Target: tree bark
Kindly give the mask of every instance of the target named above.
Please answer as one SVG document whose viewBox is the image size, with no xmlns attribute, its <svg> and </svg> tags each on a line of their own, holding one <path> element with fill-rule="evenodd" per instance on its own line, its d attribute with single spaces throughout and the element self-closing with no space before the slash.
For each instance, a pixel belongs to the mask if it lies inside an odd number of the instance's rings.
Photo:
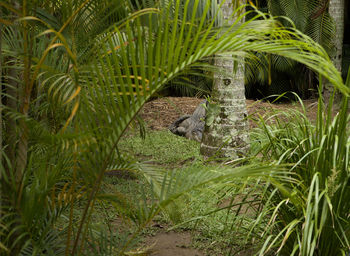
<svg viewBox="0 0 350 256">
<path fill-rule="evenodd" d="M 329 13 L 330 15 L 333 19 L 335 23 L 336 27 L 336 36 L 334 40 L 335 50 L 335 54 L 333 57 L 333 62 L 337 69 L 341 72 L 342 70 L 342 66 L 343 46 L 344 30 L 345 8 L 345 0 L 330 0 L 329 5 Z"/>
<path fill-rule="evenodd" d="M 241 62 L 235 74 L 234 78 L 225 76 L 218 73 L 214 73 L 214 81 L 212 97 L 215 105 L 209 104 L 209 110 L 207 111 L 206 124 L 204 130 L 201 146 L 201 154 L 208 157 L 215 155 L 236 159 L 242 156 L 246 153 L 249 146 L 248 142 L 249 140 L 247 131 L 248 127 L 247 116 L 247 112 L 245 98 L 244 75 L 244 66 Z M 226 73 L 230 74 L 234 74 L 234 61 L 228 56 L 224 59 L 217 58 L 214 64 Z M 233 0 L 227 0 L 222 7 L 224 21 L 229 25 L 233 24 L 234 20 L 231 16 L 233 12 Z M 210 108 L 216 108 L 216 111 L 211 111 Z M 209 115 L 214 112 L 214 116 Z"/>
<path fill-rule="evenodd" d="M 335 24 L 336 34 L 334 41 L 334 46 L 335 50 L 333 55 L 332 60 L 335 66 L 340 73 L 342 72 L 343 48 L 344 31 L 345 11 L 345 0 L 330 0 L 329 3 L 329 11 L 328 9 L 330 15 L 333 19 Z M 329 82 L 325 82 L 324 97 L 326 102 L 328 103 L 330 96 L 334 91 L 334 87 Z M 340 95 L 336 95 L 335 99 L 336 103 L 341 99 Z"/>
</svg>

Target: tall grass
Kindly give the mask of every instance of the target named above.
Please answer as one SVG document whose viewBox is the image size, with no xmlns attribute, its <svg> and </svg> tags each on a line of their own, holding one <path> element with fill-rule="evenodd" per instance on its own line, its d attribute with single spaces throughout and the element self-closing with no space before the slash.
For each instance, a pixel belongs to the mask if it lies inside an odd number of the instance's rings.
<svg viewBox="0 0 350 256">
<path fill-rule="evenodd" d="M 286 164 L 290 166 L 284 176 L 295 178 L 296 182 L 284 182 L 267 185 L 267 189 L 264 195 L 264 202 L 270 202 L 270 208 L 265 214 L 270 217 L 269 225 L 261 236 L 265 237 L 265 242 L 260 251 L 260 255 L 272 254 L 277 255 L 348 255 L 350 248 L 350 180 L 349 157 L 350 143 L 349 134 L 348 97 L 344 95 L 342 99 L 340 110 L 335 115 L 332 111 L 334 95 L 326 107 L 320 97 L 318 101 L 317 123 L 313 124 L 307 117 L 304 106 L 302 111 L 292 111 L 280 113 L 272 116 L 270 120 L 260 120 L 260 126 L 253 134 L 255 146 L 259 148 L 258 153 L 262 155 L 262 160 L 274 161 L 278 164 Z M 350 87 L 350 76 L 345 83 Z M 320 84 L 320 96 L 323 86 Z"/>
<path fill-rule="evenodd" d="M 236 168 L 165 172 L 155 169 L 144 168 L 123 158 L 118 144 L 125 131 L 147 100 L 151 98 L 166 84 L 194 67 L 204 67 L 199 63 L 218 53 L 229 53 L 235 56 L 253 57 L 248 53 L 255 51 L 281 55 L 302 62 L 324 75 L 344 92 L 349 92 L 325 51 L 321 47 L 299 32 L 280 27 L 277 21 L 258 12 L 255 18 L 241 24 L 217 28 L 215 18 L 204 24 L 211 7 L 208 1 L 203 1 L 204 9 L 201 16 L 197 17 L 199 1 L 191 8 L 190 1 L 165 1 L 165 6 L 150 6 L 157 8 L 134 9 L 131 1 L 84 0 L 70 1 L 18 1 L 13 5 L 11 0 L 0 1 L 0 7 L 5 15 L 0 20 L 3 25 L 2 59 L 6 59 L 3 95 L 6 99 L 6 105 L 2 105 L 7 135 L 12 133 L 13 140 L 7 136 L 2 149 L 3 159 L 0 165 L 1 183 L 0 250 L 3 255 L 82 255 L 90 253 L 98 233 L 93 224 L 95 208 L 100 202 L 113 205 L 116 213 L 123 214 L 136 223 L 137 229 L 117 251 L 120 255 L 128 250 L 136 233 L 149 224 L 153 217 L 189 191 L 212 184 L 263 173 L 271 173 L 271 167 L 247 166 Z M 149 206 L 146 199 L 133 205 L 135 198 L 125 199 L 117 186 L 115 193 L 107 193 L 103 188 L 105 174 L 111 170 L 132 170 L 143 174 L 152 186 L 154 197 Z M 103 244 L 96 243 L 96 250 L 100 250 Z M 276 173 L 274 179 L 284 179 Z M 110 246 L 111 251 L 105 254 L 116 254 Z M 100 232 L 102 238 L 106 235 Z"/>
</svg>

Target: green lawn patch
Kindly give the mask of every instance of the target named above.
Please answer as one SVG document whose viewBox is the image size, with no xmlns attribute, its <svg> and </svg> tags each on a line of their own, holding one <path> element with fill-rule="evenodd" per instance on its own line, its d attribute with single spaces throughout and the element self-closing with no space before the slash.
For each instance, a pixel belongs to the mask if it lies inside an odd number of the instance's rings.
<svg viewBox="0 0 350 256">
<path fill-rule="evenodd" d="M 170 166 L 170 167 L 182 165 L 191 160 L 201 158 L 199 151 L 200 143 L 172 134 L 169 130 L 163 131 L 147 131 L 146 136 L 144 139 L 139 136 L 124 136 L 119 143 L 119 149 L 122 153 L 136 158 L 140 160 L 144 160 L 151 161 L 157 164 Z"/>
</svg>

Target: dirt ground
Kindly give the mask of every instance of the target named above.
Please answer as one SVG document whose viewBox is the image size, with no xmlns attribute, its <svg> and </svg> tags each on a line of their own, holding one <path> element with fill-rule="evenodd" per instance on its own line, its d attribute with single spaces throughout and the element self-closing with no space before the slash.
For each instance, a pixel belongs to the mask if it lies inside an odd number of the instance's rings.
<svg viewBox="0 0 350 256">
<path fill-rule="evenodd" d="M 151 237 L 146 238 L 145 244 L 152 248 L 144 255 L 151 256 L 212 256 L 211 252 L 209 254 L 197 249 L 192 247 L 192 238 L 190 232 L 176 232 L 172 231 L 168 232 L 162 231 Z M 237 256 L 250 256 L 254 255 L 255 251 L 249 248 L 241 251 L 235 254 Z M 214 256 L 222 256 L 216 254 Z"/>
<path fill-rule="evenodd" d="M 192 114 L 196 108 L 204 99 L 185 97 L 166 97 L 146 103 L 141 112 L 141 116 L 149 128 L 155 130 L 165 130 L 178 118 L 183 115 Z M 161 230 L 154 236 L 146 238 L 146 245 L 151 245 L 152 249 L 148 255 L 153 256 L 203 256 L 207 254 L 191 247 L 192 240 L 190 232 L 185 232 L 177 233 L 172 231 L 167 233 L 165 230 Z M 300 105 L 296 103 L 286 103 L 272 104 L 267 102 L 248 100 L 246 102 L 249 114 L 253 118 L 259 115 L 264 116 L 268 116 L 270 111 L 277 110 L 300 109 Z M 315 121 L 317 114 L 317 99 L 304 101 L 308 117 Z M 239 256 L 249 256 L 253 254 L 249 249 L 240 253 Z M 250 120 L 250 125 L 251 127 L 255 126 L 254 122 Z"/>
<path fill-rule="evenodd" d="M 141 116 L 147 124 L 149 128 L 156 130 L 161 130 L 166 129 L 178 118 L 183 115 L 192 114 L 196 108 L 203 100 L 203 99 L 187 97 L 166 97 L 146 103 L 141 112 Z M 291 108 L 297 108 L 301 109 L 299 103 L 284 103 L 272 104 L 268 102 L 248 100 L 246 102 L 249 114 L 253 118 L 259 115 L 264 116 L 270 111 L 275 110 L 287 110 Z M 311 100 L 305 100 L 304 104 L 307 110 L 307 114 L 312 120 L 316 120 L 317 110 L 317 99 L 313 99 Z M 250 120 L 250 125 L 251 127 L 255 126 L 254 122 Z"/>
<path fill-rule="evenodd" d="M 146 244 L 150 245 L 154 245 L 152 248 L 152 253 L 149 255 L 156 256 L 204 256 L 204 254 L 198 250 L 191 247 L 192 240 L 190 232 L 183 232 L 179 233 L 172 231 L 169 232 L 161 232 L 152 237 L 147 238 Z"/>
</svg>

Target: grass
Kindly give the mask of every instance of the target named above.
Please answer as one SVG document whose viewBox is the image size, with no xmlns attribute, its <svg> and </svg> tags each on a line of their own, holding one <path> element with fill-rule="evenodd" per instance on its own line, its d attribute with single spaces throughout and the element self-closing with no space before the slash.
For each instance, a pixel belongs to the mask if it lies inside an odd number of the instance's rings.
<svg viewBox="0 0 350 256">
<path fill-rule="evenodd" d="M 119 250 L 127 244 L 126 251 L 129 251 L 137 248 L 142 241 L 144 234 L 137 232 L 138 228 L 138 223 L 136 220 L 138 216 L 137 205 L 135 202 L 139 202 L 146 198 L 150 198 L 150 192 L 149 185 L 142 177 L 137 175 L 127 176 L 106 176 L 102 187 L 103 195 L 112 197 L 108 203 L 104 200 L 98 200 L 92 218 L 89 237 L 94 238 L 99 241 L 96 243 L 93 241 L 88 245 L 91 250 L 91 255 L 119 255 Z M 130 242 L 129 238 L 135 234 L 137 235 Z"/>
<path fill-rule="evenodd" d="M 167 167 L 181 166 L 190 160 L 201 159 L 199 152 L 200 143 L 190 140 L 183 137 L 177 136 L 168 131 L 154 131 L 148 130 L 144 139 L 134 133 L 130 133 L 122 138 L 119 144 L 119 150 L 125 154 L 134 157 L 138 159 L 150 161 L 153 163 Z"/>
<path fill-rule="evenodd" d="M 240 188 L 242 184 L 237 183 L 234 187 L 223 189 L 225 194 L 215 193 L 203 193 L 203 191 L 194 191 L 188 201 L 182 203 L 186 204 L 186 207 L 180 207 L 185 210 L 182 212 L 185 222 L 178 225 L 179 228 L 192 231 L 193 235 L 194 246 L 204 251 L 209 255 L 227 255 L 228 252 L 234 253 L 245 248 L 247 234 L 250 229 L 257 215 L 256 210 L 253 206 L 254 199 L 244 197 L 253 190 L 242 191 Z M 245 202 L 245 207 L 240 207 L 241 202 Z"/>
<path fill-rule="evenodd" d="M 281 241 L 287 241 L 281 255 L 286 255 L 300 246 L 293 241 L 294 232 L 289 239 L 289 233 L 284 234 L 285 229 L 291 226 L 297 219 L 300 227 L 296 227 L 292 230 L 305 241 L 302 224 L 309 225 L 308 219 L 303 215 L 313 204 L 312 198 L 314 181 L 313 177 L 304 177 L 300 184 L 305 184 L 305 189 L 300 191 L 301 198 L 305 199 L 305 203 L 301 199 L 300 204 L 294 205 L 293 195 L 277 193 L 278 188 L 299 188 L 287 183 L 274 189 L 266 183 L 251 179 L 245 182 L 237 180 L 228 184 L 221 184 L 222 188 L 214 187 L 206 187 L 199 190 L 193 190 L 176 202 L 175 219 L 172 215 L 161 214 L 156 217 L 154 221 L 179 232 L 191 231 L 193 240 L 193 246 L 205 251 L 207 255 L 234 255 L 240 251 L 245 251 L 246 255 L 252 255 L 260 249 L 262 253 L 276 253 Z M 263 121 L 261 130 L 257 129 L 252 133 L 252 155 L 258 155 L 259 151 L 261 156 L 253 158 L 255 163 L 264 165 L 264 160 L 270 162 L 274 161 L 283 164 L 294 164 L 292 170 L 302 177 L 305 172 L 314 173 L 313 163 L 319 163 L 321 158 L 314 159 L 314 155 L 307 152 L 328 152 L 327 144 L 332 148 L 340 148 L 346 153 L 336 139 L 341 138 L 341 142 L 347 141 L 341 129 L 346 122 L 339 121 L 339 125 L 333 124 L 334 128 L 329 127 L 325 128 L 318 123 L 314 127 L 306 117 L 296 111 L 291 112 L 283 111 L 281 117 L 270 123 Z M 119 150 L 132 158 L 149 162 L 163 169 L 184 171 L 199 168 L 208 169 L 208 163 L 204 162 L 199 154 L 199 143 L 174 135 L 168 131 L 148 131 L 145 140 L 132 131 L 121 139 Z M 123 182 L 112 176 L 107 182 L 135 200 L 139 200 L 137 195 L 146 194 L 148 184 L 140 179 Z M 333 201 L 333 196 L 326 188 L 333 189 L 327 179 L 325 195 Z M 328 238 L 320 233 L 320 239 L 331 239 L 336 245 L 337 239 L 332 237 L 331 232 L 327 232 Z M 140 237 L 154 234 L 154 228 L 148 228 Z M 303 255 L 312 255 L 304 251 L 311 251 L 306 247 L 300 247 Z M 316 251 L 326 251 L 332 248 L 321 248 L 325 244 L 320 244 Z M 319 138 L 330 138 L 323 144 L 319 142 Z M 328 220 L 325 230 L 332 219 L 325 213 Z M 246 251 L 247 244 L 252 247 L 253 251 Z M 331 151 L 330 155 L 337 156 L 336 152 Z M 304 198 L 308 193 L 311 200 Z M 318 137 L 316 131 L 324 135 Z M 339 166 L 335 161 L 331 166 Z M 325 160 L 322 167 L 329 163 Z M 343 170 L 342 165 L 336 170 Z M 271 211 L 278 208 L 278 212 Z M 322 194 L 318 197 L 323 200 Z M 291 208 L 292 203 L 296 209 Z M 349 218 L 347 214 L 343 219 Z M 341 250 L 346 251 L 346 246 Z M 332 169 L 327 167 L 325 171 Z M 323 176 L 321 174 L 319 184 Z M 261 202 L 267 203 L 262 206 Z M 301 211 L 296 207 L 300 206 Z"/>
<path fill-rule="evenodd" d="M 149 207 L 152 197 L 150 185 L 143 176 L 136 173 L 129 174 L 127 170 L 126 173 L 113 172 L 105 176 L 101 189 L 102 193 L 105 197 L 109 197 L 108 203 L 102 198 L 98 198 L 94 212 L 91 218 L 91 224 L 89 237 L 93 240 L 87 241 L 89 246 L 91 255 L 118 255 L 118 250 L 124 246 L 126 242 L 132 235 L 137 234 L 127 248 L 126 251 L 130 251 L 143 246 L 143 238 L 149 236 L 155 235 L 158 230 L 150 225 L 145 229 L 142 228 L 142 232 L 138 232 L 139 226 L 139 222 L 136 218 L 142 217 L 142 208 L 140 213 L 139 205 L 141 201 L 145 208 Z M 153 166 L 156 168 L 168 169 L 177 168 L 184 165 L 195 162 L 201 163 L 199 152 L 199 143 L 175 135 L 168 131 L 154 131 L 148 130 L 145 138 L 141 138 L 135 131 L 129 130 L 127 134 L 122 137 L 119 146 L 119 151 L 129 160 L 135 159 L 135 161 L 146 162 L 145 169 Z M 160 213 L 153 221 L 169 227 L 170 222 L 167 214 Z M 83 209 L 79 203 L 74 210 L 78 216 Z M 94 239 L 99 241 L 96 243 L 93 241 Z"/>
<path fill-rule="evenodd" d="M 193 246 L 204 251 L 209 255 L 224 255 L 228 253 L 233 253 L 245 249 L 247 233 L 251 230 L 254 220 L 259 213 L 257 207 L 256 196 L 261 188 L 251 180 L 250 182 L 231 184 L 227 187 L 222 187 L 217 193 L 217 190 L 196 191 L 192 191 L 187 197 L 182 197 L 177 203 L 175 223 L 173 217 L 163 213 L 156 217 L 154 221 L 179 232 L 188 231 L 192 232 L 193 242 Z M 207 164 L 203 160 L 199 153 L 199 143 L 175 135 L 168 131 L 154 131 L 148 130 L 144 139 L 136 133 L 132 131 L 122 138 L 119 145 L 120 151 L 127 155 L 136 159 L 141 159 L 166 169 L 178 169 L 182 170 L 185 168 L 204 168 Z M 143 189 L 147 189 L 147 185 L 140 180 L 124 182 L 120 181 L 113 176 L 106 182 L 117 184 L 124 194 L 137 195 L 140 191 L 140 183 L 144 185 Z M 150 235 L 154 235 L 155 229 L 151 227 L 142 232 L 144 236 Z"/>
<path fill-rule="evenodd" d="M 264 161 L 285 164 L 287 168 L 295 165 L 286 176 L 298 172 L 301 179 L 304 173 L 308 176 L 300 180 L 300 184 L 305 184 L 305 188 L 282 182 L 276 189 L 274 185 L 251 178 L 244 180 L 237 180 L 201 188 L 187 193 L 179 199 L 175 199 L 175 205 L 158 214 L 146 228 L 138 229 L 138 202 L 144 202 L 142 206 L 148 207 L 153 198 L 150 185 L 142 175 L 110 175 L 105 177 L 102 189 L 103 193 L 115 196 L 116 204 L 99 201 L 92 218 L 92 229 L 96 228 L 90 236 L 102 239 L 95 248 L 93 243 L 89 244 L 93 255 L 114 254 L 107 251 L 125 245 L 127 239 L 137 233 L 132 242 L 128 246 L 126 252 L 151 245 L 145 243 L 145 238 L 170 229 L 176 232 L 190 232 L 192 236 L 192 246 L 201 250 L 206 255 L 253 255 L 261 249 L 262 255 L 275 255 L 282 241 L 287 241 L 281 255 L 290 255 L 291 250 L 299 248 L 293 237 L 294 233 L 303 236 L 303 223 L 310 223 L 303 213 L 314 206 L 313 194 L 311 187 L 315 187 L 315 196 L 318 188 L 312 178 L 314 163 L 321 162 L 310 151 L 314 152 L 313 148 L 332 156 L 340 155 L 338 151 L 329 153 L 327 146 L 338 145 L 337 137 L 344 136 L 340 141 L 349 141 L 347 136 L 342 133 L 342 122 L 332 128 L 321 127 L 318 131 L 328 138 L 326 146 L 320 147 L 316 131 L 322 123 L 314 125 L 307 117 L 297 111 L 289 111 L 283 110 L 270 116 L 268 120 L 261 120 L 259 127 L 251 131 L 252 147 L 251 154 L 256 165 L 267 165 Z M 145 164 L 145 168 L 151 168 L 184 172 L 205 171 L 219 166 L 218 162 L 205 162 L 199 153 L 199 143 L 175 135 L 168 131 L 159 131 L 147 130 L 145 138 L 141 138 L 138 133 L 130 129 L 119 143 L 119 150 L 126 157 Z M 326 174 L 324 194 L 333 201 L 333 190 L 340 190 L 332 185 L 332 175 Z M 336 240 L 332 233 L 337 234 L 331 228 L 319 236 L 321 241 Z M 280 189 L 300 189 L 300 201 L 297 205 L 292 199 L 296 196 Z M 297 221 L 299 227 L 294 228 L 292 233 L 284 229 Z M 344 160 L 350 146 L 343 149 L 344 157 L 338 160 Z M 325 229 L 330 227 L 332 218 L 326 216 L 328 220 Z M 118 204 L 123 206 L 131 211 L 126 212 L 118 208 Z M 325 166 L 332 157 L 327 157 L 321 166 Z M 340 161 L 334 161 L 333 165 L 338 167 Z M 338 171 L 345 169 L 340 165 Z M 349 218 L 347 214 L 341 220 Z M 320 191 L 323 193 L 321 180 Z M 302 255 L 313 255 L 306 252 Z M 319 248 L 320 252 L 327 249 Z M 186 177 L 185 183 L 190 183 Z M 318 197 L 324 199 L 323 194 Z M 106 235 L 100 234 L 105 231 Z M 324 233 L 329 237 L 324 237 Z"/>
<path fill-rule="evenodd" d="M 147 130 L 145 138 L 142 138 L 138 133 L 133 130 L 129 130 L 126 135 L 121 138 L 118 149 L 129 159 L 134 159 L 149 164 L 153 165 L 157 168 L 167 169 L 167 170 L 184 168 L 185 166 L 204 165 L 202 158 L 199 153 L 199 143 L 173 134 L 169 131 L 157 131 Z M 134 207 L 133 202 L 150 201 L 152 197 L 150 190 L 150 186 L 142 176 L 137 175 L 125 176 L 112 175 L 104 177 L 103 190 L 105 194 L 118 194 L 122 195 L 121 201 L 130 202 L 130 209 Z M 124 213 L 119 211 L 112 205 L 105 205 L 101 203 L 96 208 L 94 215 L 94 224 L 105 227 L 98 230 L 115 230 L 119 230 L 119 240 L 113 241 L 121 245 L 125 239 L 137 229 L 137 224 L 130 222 L 126 224 L 122 217 Z M 215 202 L 214 198 L 205 197 L 207 202 L 199 199 L 197 204 L 192 194 L 191 201 L 178 202 L 175 212 L 169 214 L 178 215 L 178 222 L 193 216 L 206 212 L 204 211 L 213 209 Z M 208 248 L 210 243 L 218 239 L 216 234 L 214 239 L 209 232 L 214 228 L 217 217 L 213 215 L 208 223 L 211 227 L 208 229 L 201 227 L 196 233 L 194 245 L 202 249 Z M 142 247 L 142 238 L 154 235 L 160 230 L 154 227 L 149 226 L 140 233 L 135 239 L 135 243 L 131 244 L 132 248 L 137 248 Z M 154 220 L 155 223 L 159 223 L 163 226 L 168 227 L 174 224 L 170 219 L 174 220 L 174 216 L 169 217 L 167 213 L 160 213 Z M 184 230 L 193 230 L 199 226 L 194 222 L 179 226 L 176 230 L 180 232 Z M 209 201 L 214 203 L 208 204 Z"/>
<path fill-rule="evenodd" d="M 159 214 L 154 218 L 152 223 L 163 226 L 162 232 L 168 228 L 178 232 L 191 232 L 193 246 L 202 250 L 207 255 L 243 255 L 252 255 L 261 249 L 261 252 L 275 253 L 284 234 L 277 231 L 286 226 L 278 227 L 278 224 L 290 225 L 290 206 L 295 203 L 288 199 L 291 195 L 279 198 L 280 193 L 270 185 L 255 179 L 251 178 L 243 180 L 237 180 L 206 187 L 188 192 L 179 199 L 174 199 L 175 205 L 166 211 Z M 168 131 L 154 131 L 148 130 L 145 138 L 141 138 L 138 134 L 131 130 L 120 141 L 119 150 L 128 157 L 152 165 L 157 169 L 161 169 L 188 172 L 208 170 L 212 167 L 218 167 L 219 163 L 206 163 L 199 154 L 199 143 L 175 135 Z M 314 134 L 316 127 L 309 122 L 307 118 L 295 111 L 284 111 L 273 116 L 277 119 L 270 123 L 262 121 L 263 128 L 252 130 L 252 153 L 255 164 L 266 165 L 264 159 L 269 162 L 278 161 L 282 164 L 295 164 L 301 159 L 311 159 L 312 155 L 308 153 L 307 142 L 312 142 L 308 134 Z M 137 175 L 129 177 L 111 176 L 106 177 L 103 189 L 106 193 L 119 194 L 125 197 L 117 199 L 131 205 L 123 208 L 132 209 L 134 204 L 143 200 L 146 206 L 152 199 L 150 185 L 141 177 Z M 108 215 L 113 205 L 99 205 L 94 217 L 95 225 L 101 225 L 112 234 L 113 230 L 119 229 L 119 236 L 111 236 L 116 240 L 110 240 L 111 244 L 124 244 L 123 239 L 134 233 L 137 228 L 137 222 L 123 223 L 122 218 L 123 214 L 128 215 L 128 213 L 115 211 L 114 215 Z M 139 233 L 128 249 L 147 247 L 142 240 L 146 237 L 154 235 L 161 230 L 155 226 L 151 225 Z M 298 245 L 292 244 L 285 244 L 285 249 L 281 255 L 286 255 Z M 299 222 L 303 221 L 303 212 L 297 212 L 293 210 L 297 215 Z M 311 193 L 306 183 L 306 188 L 300 195 Z M 319 144 L 315 136 L 314 147 L 318 148 Z M 268 243 L 271 237 L 275 238 L 269 247 Z M 301 203 L 301 210 L 309 208 Z M 293 171 L 299 171 L 298 163 Z M 310 167 L 305 166 L 305 170 L 311 171 Z M 281 184 L 286 188 L 290 184 Z M 333 188 L 328 181 L 328 188 Z M 280 211 L 273 212 L 273 208 Z M 282 214 L 285 207 L 286 213 Z M 107 243 L 104 248 L 109 248 Z M 276 117 L 282 115 L 281 119 Z M 282 205 L 278 204 L 287 201 Z"/>
</svg>

